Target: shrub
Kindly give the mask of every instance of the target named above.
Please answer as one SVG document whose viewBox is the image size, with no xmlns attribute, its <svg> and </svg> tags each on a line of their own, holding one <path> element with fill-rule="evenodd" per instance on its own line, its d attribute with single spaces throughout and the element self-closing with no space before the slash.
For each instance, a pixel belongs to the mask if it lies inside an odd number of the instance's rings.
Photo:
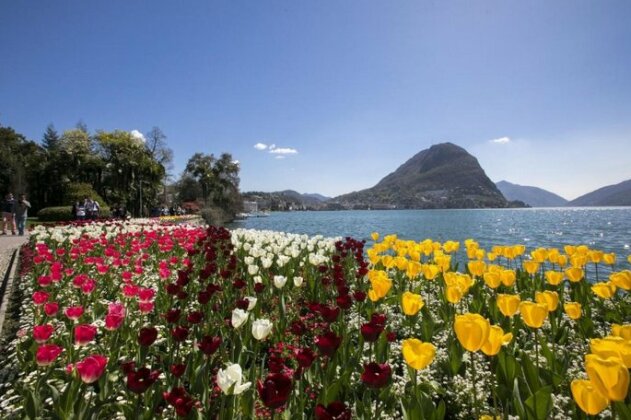
<svg viewBox="0 0 631 420">
<path fill-rule="evenodd" d="M 64 195 L 64 202 L 70 205 L 78 201 L 83 201 L 87 196 L 98 202 L 102 209 L 108 205 L 103 198 L 94 190 L 90 184 L 84 183 L 70 183 Z"/>
<path fill-rule="evenodd" d="M 41 209 L 37 214 L 39 221 L 70 221 L 74 220 L 74 216 L 72 214 L 72 206 L 61 206 L 57 207 L 49 207 Z M 107 218 L 111 217 L 111 213 L 109 207 L 101 206 L 99 218 Z"/>
<path fill-rule="evenodd" d="M 234 216 L 228 213 L 224 210 L 218 207 L 207 207 L 201 210 L 201 215 L 205 222 L 210 225 L 221 226 L 233 220 Z"/>
</svg>

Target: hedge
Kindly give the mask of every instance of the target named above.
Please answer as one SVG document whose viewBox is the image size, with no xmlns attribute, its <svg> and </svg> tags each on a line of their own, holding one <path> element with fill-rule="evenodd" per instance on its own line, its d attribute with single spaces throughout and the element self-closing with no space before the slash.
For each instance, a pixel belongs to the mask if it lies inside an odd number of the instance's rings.
<svg viewBox="0 0 631 420">
<path fill-rule="evenodd" d="M 41 209 L 37 214 L 39 221 L 70 221 L 74 220 L 74 216 L 72 214 L 72 206 L 61 206 L 57 207 L 49 207 Z M 99 218 L 107 218 L 111 216 L 110 208 L 106 207 L 101 207 L 99 214 Z"/>
</svg>

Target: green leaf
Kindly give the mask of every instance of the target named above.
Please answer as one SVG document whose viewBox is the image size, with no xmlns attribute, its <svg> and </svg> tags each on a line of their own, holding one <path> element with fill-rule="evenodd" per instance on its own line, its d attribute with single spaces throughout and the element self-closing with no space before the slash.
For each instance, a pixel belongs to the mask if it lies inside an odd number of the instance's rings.
<svg viewBox="0 0 631 420">
<path fill-rule="evenodd" d="M 505 351 L 501 351 L 498 355 L 498 365 L 497 370 L 499 383 L 504 385 L 512 391 L 513 385 L 515 379 L 519 373 L 519 366 L 516 358 L 511 354 Z"/>
<path fill-rule="evenodd" d="M 460 370 L 462 366 L 463 351 L 461 347 L 457 344 L 454 339 L 449 346 L 448 361 L 449 359 L 449 366 L 452 377 L 453 376 L 457 375 Z"/>
<path fill-rule="evenodd" d="M 544 420 L 548 418 L 548 415 L 552 408 L 552 400 L 551 396 L 552 388 L 551 386 L 547 386 L 540 389 L 533 395 L 524 402 L 528 412 L 528 417 L 538 420 Z"/>
<path fill-rule="evenodd" d="M 537 367 L 534 364 L 526 354 L 522 352 L 521 356 L 522 362 L 522 369 L 524 373 L 525 378 L 530 390 L 530 394 L 534 394 L 538 391 L 541 386 L 540 380 Z"/>
<path fill-rule="evenodd" d="M 526 418 L 526 412 L 522 402 L 518 381 L 519 380 L 515 379 L 513 389 L 513 402 L 515 406 L 515 410 L 520 419 L 522 419 Z"/>
<path fill-rule="evenodd" d="M 433 420 L 443 420 L 445 417 L 446 412 L 446 408 L 445 401 L 441 400 L 433 414 Z"/>
<path fill-rule="evenodd" d="M 613 407 L 615 411 L 618 415 L 621 420 L 631 420 L 631 405 L 625 404 L 624 402 L 620 401 L 621 402 L 617 402 L 613 403 Z"/>
<path fill-rule="evenodd" d="M 332 384 L 327 387 L 325 397 L 324 405 L 327 405 L 336 400 L 337 398 L 342 385 L 342 381 L 341 380 L 337 380 Z"/>
</svg>

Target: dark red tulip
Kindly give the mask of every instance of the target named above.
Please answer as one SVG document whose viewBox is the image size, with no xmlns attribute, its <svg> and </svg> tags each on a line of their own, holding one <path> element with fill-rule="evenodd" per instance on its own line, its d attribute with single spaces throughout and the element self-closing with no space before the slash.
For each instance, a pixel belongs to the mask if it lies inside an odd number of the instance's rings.
<svg viewBox="0 0 631 420">
<path fill-rule="evenodd" d="M 186 365 L 184 364 L 172 364 L 169 369 L 172 375 L 179 378 L 180 377 L 184 374 L 186 369 Z"/>
<path fill-rule="evenodd" d="M 315 409 L 315 416 L 316 420 L 351 420 L 351 410 L 342 402 L 338 401 L 334 401 L 327 406 L 321 405 L 323 404 L 318 404 Z"/>
<path fill-rule="evenodd" d="M 200 323 L 203 319 L 203 313 L 200 311 L 192 311 L 188 314 L 187 319 L 187 321 L 191 324 L 196 324 Z"/>
<path fill-rule="evenodd" d="M 259 395 L 264 405 L 269 408 L 274 409 L 282 407 L 287 401 L 290 395 L 292 388 L 292 383 L 291 378 L 286 375 L 278 373 L 272 373 L 267 376 L 263 382 L 259 380 L 257 383 L 257 387 Z"/>
<path fill-rule="evenodd" d="M 181 313 L 180 309 L 171 309 L 165 314 L 165 318 L 167 322 L 172 323 L 176 323 L 179 319 Z"/>
<path fill-rule="evenodd" d="M 390 379 L 392 373 L 391 368 L 387 363 L 380 364 L 372 362 L 364 365 L 364 370 L 361 376 L 361 380 L 367 386 L 371 388 L 381 388 L 387 385 Z"/>
<path fill-rule="evenodd" d="M 208 355 L 212 355 L 218 349 L 222 342 L 221 337 L 215 336 L 204 336 L 200 342 L 198 343 L 198 347 L 204 354 Z"/>
<path fill-rule="evenodd" d="M 160 371 L 150 371 L 150 369 L 144 367 L 137 370 L 139 371 L 132 370 L 127 373 L 127 386 L 129 390 L 135 393 L 140 394 L 145 392 L 152 384 L 156 382 L 160 374 Z"/>
<path fill-rule="evenodd" d="M 152 326 L 148 326 L 150 327 L 145 327 L 141 328 L 139 332 L 138 341 L 141 346 L 147 347 L 154 343 L 158 336 L 158 332 L 156 328 Z"/>
<path fill-rule="evenodd" d="M 328 332 L 315 338 L 315 343 L 318 348 L 322 354 L 328 356 L 332 356 L 340 345 L 341 343 L 341 338 L 331 331 Z"/>
<path fill-rule="evenodd" d="M 193 406 L 195 402 L 187 393 L 184 388 L 180 387 L 176 387 L 169 392 L 164 392 L 163 397 L 167 402 L 174 407 L 178 416 L 184 417 L 188 415 Z"/>
<path fill-rule="evenodd" d="M 336 298 L 336 302 L 339 307 L 346 310 L 350 308 L 352 305 L 352 298 L 347 294 L 343 294 L 345 295 L 341 295 Z"/>
<path fill-rule="evenodd" d="M 265 288 L 265 284 L 261 283 L 257 283 L 254 285 L 254 289 L 257 294 L 259 294 L 263 292 Z"/>
<path fill-rule="evenodd" d="M 304 323 L 300 320 L 296 320 L 292 322 L 290 326 L 290 330 L 293 334 L 297 336 L 301 336 L 305 334 L 306 332 L 306 327 Z"/>
<path fill-rule="evenodd" d="M 298 365 L 302 368 L 308 369 L 312 364 L 316 357 L 315 353 L 311 349 L 307 348 L 303 348 L 301 349 L 296 349 L 294 352 Z"/>
<path fill-rule="evenodd" d="M 359 302 L 361 302 L 365 301 L 366 297 L 366 293 L 362 291 L 355 291 L 353 294 L 354 299 Z"/>
<path fill-rule="evenodd" d="M 181 326 L 176 326 L 171 332 L 172 337 L 173 337 L 176 342 L 180 342 L 184 341 L 188 337 L 189 331 L 189 329 L 185 327 Z"/>
<path fill-rule="evenodd" d="M 330 307 L 325 305 L 321 305 L 320 309 L 320 313 L 322 317 L 326 322 L 330 323 L 335 322 L 338 317 L 340 312 L 340 308 L 338 307 Z"/>
</svg>

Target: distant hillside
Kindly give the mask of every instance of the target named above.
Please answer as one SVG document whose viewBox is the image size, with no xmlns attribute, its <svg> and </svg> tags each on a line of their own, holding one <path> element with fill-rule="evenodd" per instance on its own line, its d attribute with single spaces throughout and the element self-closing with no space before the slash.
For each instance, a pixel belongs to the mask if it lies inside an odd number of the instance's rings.
<svg viewBox="0 0 631 420">
<path fill-rule="evenodd" d="M 318 210 L 324 207 L 326 202 L 329 198 L 319 194 L 302 194 L 293 190 L 286 190 L 275 192 L 246 192 L 241 194 L 245 201 L 256 201 L 260 210 L 313 210 Z"/>
<path fill-rule="evenodd" d="M 631 206 L 631 180 L 627 180 L 618 184 L 607 186 L 596 190 L 569 202 L 568 206 Z"/>
<path fill-rule="evenodd" d="M 561 196 L 540 188 L 531 186 L 524 186 L 504 181 L 500 181 L 495 184 L 507 200 L 518 200 L 523 202 L 532 207 L 554 207 L 565 206 L 568 201 Z"/>
<path fill-rule="evenodd" d="M 402 165 L 394 172 L 388 175 L 372 188 L 336 197 L 333 201 L 347 208 L 393 208 L 416 209 L 443 208 L 500 208 L 511 206 L 492 181 L 488 178 L 475 157 L 469 154 L 465 149 L 451 143 L 436 144 L 418 153 Z"/>
</svg>

